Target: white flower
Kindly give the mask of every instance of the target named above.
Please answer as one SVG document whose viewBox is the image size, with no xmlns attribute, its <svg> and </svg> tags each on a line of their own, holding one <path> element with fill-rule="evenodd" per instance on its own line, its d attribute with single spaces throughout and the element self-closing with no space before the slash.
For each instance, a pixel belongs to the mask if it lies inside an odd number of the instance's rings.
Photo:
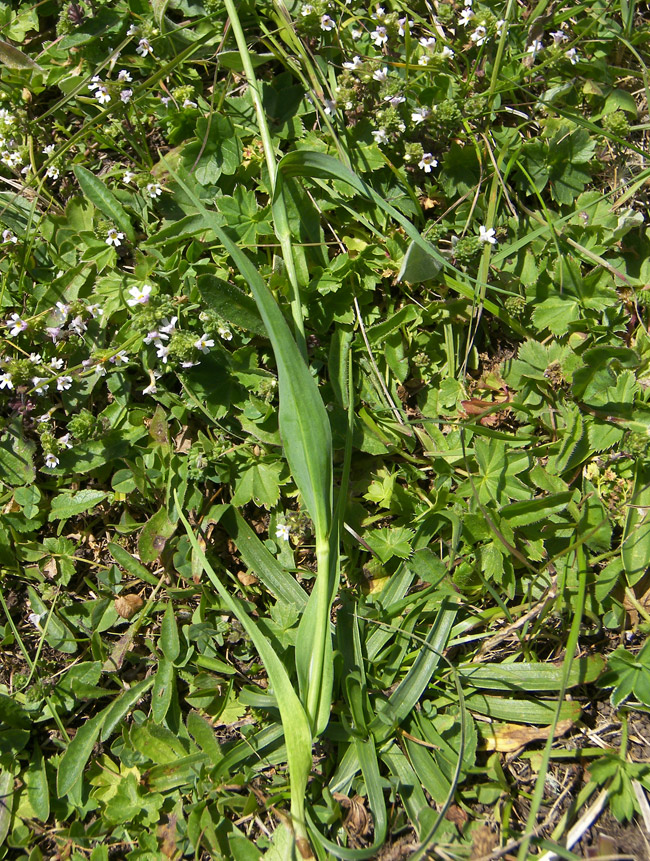
<svg viewBox="0 0 650 861">
<path fill-rule="evenodd" d="M 310 4 L 303 4 L 300 11 L 301 11 L 301 16 L 306 17 L 313 13 L 314 10 L 312 5 Z"/>
<path fill-rule="evenodd" d="M 353 71 L 363 66 L 363 62 L 359 56 L 355 55 L 352 60 L 353 61 L 345 62 L 342 65 L 344 69 L 348 70 Z"/>
<path fill-rule="evenodd" d="M 111 357 L 110 361 L 114 364 L 124 363 L 125 364 L 129 362 L 128 356 L 125 350 L 120 350 L 117 354 Z"/>
<path fill-rule="evenodd" d="M 354 41 L 358 41 L 363 35 L 363 31 L 357 28 L 353 28 L 351 31 L 351 35 Z"/>
<path fill-rule="evenodd" d="M 57 390 L 62 391 L 70 389 L 73 381 L 71 376 L 63 375 L 57 379 Z"/>
<path fill-rule="evenodd" d="M 55 306 L 58 312 L 57 316 L 60 316 L 62 323 L 66 320 L 70 310 L 69 305 L 62 302 L 58 301 Z"/>
<path fill-rule="evenodd" d="M 103 309 L 97 304 L 92 304 L 87 306 L 87 310 L 94 319 L 103 315 Z"/>
<path fill-rule="evenodd" d="M 375 81 L 382 83 L 386 81 L 388 77 L 388 67 L 384 67 L 375 71 L 372 76 Z"/>
<path fill-rule="evenodd" d="M 167 363 L 167 359 L 169 352 L 169 347 L 161 343 L 159 343 L 157 347 L 157 357 L 165 364 Z"/>
<path fill-rule="evenodd" d="M 487 28 L 481 23 L 474 31 L 470 36 L 470 40 L 476 43 L 477 47 L 483 45 L 487 40 Z"/>
<path fill-rule="evenodd" d="M 161 185 L 156 182 L 147 184 L 146 190 L 150 198 L 154 199 L 161 196 L 163 191 Z"/>
<path fill-rule="evenodd" d="M 570 48 L 565 53 L 566 58 L 570 60 L 571 64 L 574 65 L 578 62 L 579 58 L 578 53 L 576 48 Z"/>
<path fill-rule="evenodd" d="M 150 285 L 146 284 L 141 288 L 135 286 L 129 289 L 129 292 L 132 298 L 127 300 L 127 306 L 133 307 L 138 304 L 147 304 L 152 290 Z"/>
<path fill-rule="evenodd" d="M 554 45 L 558 46 L 569 41 L 569 36 L 561 30 L 557 30 L 559 31 L 550 32 L 550 35 L 553 39 Z"/>
<path fill-rule="evenodd" d="M 41 423 L 48 423 L 51 419 L 51 411 L 49 411 L 45 413 L 38 417 L 37 421 Z"/>
<path fill-rule="evenodd" d="M 120 98 L 123 103 L 126 104 L 131 100 L 133 93 L 132 89 L 123 89 L 120 93 Z"/>
<path fill-rule="evenodd" d="M 497 244 L 495 228 L 487 228 L 482 225 L 479 228 L 479 241 L 493 245 Z"/>
<path fill-rule="evenodd" d="M 168 340 L 169 336 L 163 332 L 160 332 L 156 330 L 152 330 L 145 336 L 143 340 L 145 344 L 155 343 L 156 345 L 160 344 L 162 340 Z"/>
<path fill-rule="evenodd" d="M 371 39 L 372 37 L 374 43 L 377 47 L 381 47 L 388 42 L 388 37 L 386 27 L 379 25 L 375 30 L 370 33 Z"/>
<path fill-rule="evenodd" d="M 81 315 L 77 315 L 69 324 L 69 328 L 75 335 L 81 336 L 88 329 Z"/>
<path fill-rule="evenodd" d="M 88 85 L 88 89 L 92 92 L 96 90 L 101 86 L 102 86 L 102 82 L 101 78 L 97 75 L 96 75 L 91 78 L 91 82 Z"/>
<path fill-rule="evenodd" d="M 18 240 L 14 233 L 9 229 L 5 229 L 2 233 L 2 239 L 3 243 L 9 243 L 16 244 Z"/>
<path fill-rule="evenodd" d="M 418 167 L 423 170 L 427 173 L 431 173 L 432 167 L 436 167 L 438 163 L 437 159 L 430 153 L 423 153 L 422 157 L 419 163 L 418 162 Z"/>
<path fill-rule="evenodd" d="M 10 112 L 3 108 L 0 111 L 0 121 L 7 125 L 12 125 L 15 121 L 15 117 L 9 113 Z"/>
<path fill-rule="evenodd" d="M 337 104 L 336 100 L 324 99 L 324 106 L 325 104 L 324 110 L 325 114 L 330 115 L 334 115 L 336 111 Z"/>
<path fill-rule="evenodd" d="M 73 444 L 70 441 L 70 433 L 67 433 L 58 439 L 58 443 L 67 449 L 73 448 Z"/>
<path fill-rule="evenodd" d="M 459 18 L 459 24 L 462 26 L 467 27 L 469 23 L 474 16 L 474 13 L 471 8 L 465 7 L 462 11 Z"/>
<path fill-rule="evenodd" d="M 136 24 L 131 24 L 128 30 L 126 35 L 130 36 L 133 35 L 138 34 L 136 33 L 140 30 L 139 29 Z"/>
<path fill-rule="evenodd" d="M 43 148 L 42 153 L 46 155 L 51 155 L 55 150 L 55 144 L 49 144 Z"/>
<path fill-rule="evenodd" d="M 119 73 L 117 79 L 120 82 L 132 82 L 132 77 L 128 70 L 122 69 Z"/>
<path fill-rule="evenodd" d="M 2 155 L 2 162 L 6 164 L 9 167 L 18 167 L 21 163 L 21 159 L 20 154 L 16 152 L 12 153 L 6 150 Z"/>
<path fill-rule="evenodd" d="M 445 45 L 442 49 L 440 53 L 441 58 L 446 59 L 451 59 L 455 56 L 455 52 L 448 46 Z"/>
<path fill-rule="evenodd" d="M 0 389 L 8 388 L 9 389 L 13 389 L 12 377 L 10 373 L 4 373 L 0 375 Z"/>
<path fill-rule="evenodd" d="M 410 30 L 414 25 L 414 20 L 410 20 L 407 19 L 406 15 L 405 17 L 398 19 L 398 35 L 403 36 L 405 35 L 405 26 L 408 20 L 408 24 Z"/>
<path fill-rule="evenodd" d="M 431 114 L 431 110 L 425 107 L 414 109 L 411 115 L 411 118 L 414 123 L 418 124 L 425 121 Z"/>
<path fill-rule="evenodd" d="M 527 49 L 527 53 L 531 54 L 534 58 L 543 48 L 543 44 L 540 39 L 535 39 Z"/>
<path fill-rule="evenodd" d="M 320 26 L 322 30 L 328 32 L 334 29 L 336 25 L 332 18 L 326 14 L 322 14 L 320 21 Z"/>
<path fill-rule="evenodd" d="M 60 174 L 59 168 L 53 166 L 49 166 L 46 171 L 46 177 L 53 180 L 57 180 L 59 178 Z"/>
<path fill-rule="evenodd" d="M 147 56 L 147 54 L 153 54 L 153 50 L 149 42 L 146 38 L 141 38 L 139 41 L 138 47 L 136 47 L 136 53 L 143 57 L 143 58 Z"/>
<path fill-rule="evenodd" d="M 174 330 L 178 319 L 176 316 L 173 316 L 170 321 L 168 318 L 163 318 L 162 323 L 159 327 L 159 332 L 167 334 L 171 334 Z"/>
<path fill-rule="evenodd" d="M 118 247 L 122 244 L 122 240 L 125 238 L 125 234 L 121 232 L 118 232 L 116 228 L 109 228 L 105 242 L 108 245 L 112 245 Z"/>
<path fill-rule="evenodd" d="M 126 170 L 123 175 L 123 182 L 126 184 L 130 184 L 133 179 L 135 175 L 132 171 L 128 170 Z"/>
<path fill-rule="evenodd" d="M 419 39 L 419 43 L 424 49 L 430 50 L 434 48 L 436 44 L 436 37 L 422 37 Z"/>
<path fill-rule="evenodd" d="M 383 20 L 386 16 L 385 9 L 381 6 L 377 6 L 375 12 L 371 14 L 371 18 L 375 20 Z"/>
<path fill-rule="evenodd" d="M 10 331 L 9 333 L 11 337 L 15 337 L 28 328 L 27 322 L 21 319 L 18 314 L 14 313 L 9 318 L 5 325 Z"/>
<path fill-rule="evenodd" d="M 506 24 L 506 21 L 503 19 L 499 19 L 496 23 L 496 34 L 499 39 L 502 35 Z"/>
<path fill-rule="evenodd" d="M 397 95 L 383 97 L 385 101 L 389 102 L 393 107 L 397 107 L 400 104 L 404 103 L 407 99 L 405 97 L 399 94 L 395 94 Z"/>
<path fill-rule="evenodd" d="M 375 144 L 380 145 L 388 142 L 388 136 L 386 130 L 382 128 L 379 129 L 375 130 L 374 129 L 371 133 L 374 138 Z"/>
<path fill-rule="evenodd" d="M 208 353 L 211 347 L 214 347 L 215 343 L 213 339 L 210 339 L 206 333 L 198 338 L 196 342 L 194 342 L 194 347 L 204 354 Z"/>
<path fill-rule="evenodd" d="M 41 364 L 42 362 L 42 358 L 41 354 L 37 353 L 32 353 L 29 355 L 29 359 L 32 363 L 37 364 Z"/>
<path fill-rule="evenodd" d="M 146 395 L 149 394 L 153 394 L 157 393 L 157 388 L 155 380 L 153 380 L 150 384 L 142 390 L 142 393 Z"/>
<path fill-rule="evenodd" d="M 423 55 L 419 58 L 418 63 L 418 65 L 423 66 L 427 66 L 429 63 L 429 59 L 430 59 L 428 55 Z"/>
<path fill-rule="evenodd" d="M 197 108 L 198 106 L 197 102 L 191 100 L 186 98 L 183 102 L 182 104 L 182 108 Z"/>
<path fill-rule="evenodd" d="M 43 394 L 48 390 L 49 386 L 47 385 L 40 385 L 48 378 L 35 376 L 32 379 L 33 385 L 37 394 Z"/>
<path fill-rule="evenodd" d="M 163 95 L 162 94 L 159 98 L 164 107 L 167 107 L 171 99 L 171 97 Z"/>
<path fill-rule="evenodd" d="M 98 85 L 98 86 L 95 92 L 95 97 L 99 102 L 102 105 L 108 104 L 111 100 L 111 97 L 107 89 L 104 85 Z"/>
<path fill-rule="evenodd" d="M 35 628 L 40 629 L 40 621 L 48 614 L 42 614 L 30 613 L 27 617 L 28 622 L 34 626 Z"/>
<path fill-rule="evenodd" d="M 227 327 L 219 326 L 218 329 L 218 333 L 221 338 L 226 341 L 231 341 L 233 336 L 231 331 Z"/>
<path fill-rule="evenodd" d="M 464 6 L 467 7 L 471 7 L 473 4 L 473 0 L 464 0 Z"/>
<path fill-rule="evenodd" d="M 193 367 L 198 365 L 201 362 L 184 361 L 182 362 L 181 363 L 181 368 L 185 369 Z"/>
<path fill-rule="evenodd" d="M 52 469 L 59 465 L 59 460 L 53 453 L 48 453 L 45 457 L 45 467 Z"/>
<path fill-rule="evenodd" d="M 57 357 L 50 359 L 50 366 L 55 370 L 61 370 L 64 365 L 64 359 Z"/>
<path fill-rule="evenodd" d="M 276 528 L 275 537 L 281 539 L 285 541 L 289 541 L 290 537 L 290 529 L 288 525 L 284 525 L 278 524 Z"/>
<path fill-rule="evenodd" d="M 46 327 L 45 331 L 50 338 L 52 339 L 53 343 L 57 343 L 57 341 L 61 335 L 61 326 L 53 326 L 51 327 Z"/>
</svg>

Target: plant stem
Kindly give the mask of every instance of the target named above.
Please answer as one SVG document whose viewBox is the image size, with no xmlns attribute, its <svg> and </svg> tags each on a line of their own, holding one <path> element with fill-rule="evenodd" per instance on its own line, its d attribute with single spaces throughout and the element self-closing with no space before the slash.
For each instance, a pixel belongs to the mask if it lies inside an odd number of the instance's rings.
<svg viewBox="0 0 650 861">
<path fill-rule="evenodd" d="M 330 635 L 329 626 L 330 602 L 330 542 L 329 537 L 318 536 L 316 544 L 317 568 L 317 575 L 315 587 L 317 594 L 316 602 L 317 610 L 313 639 L 314 649 L 310 663 L 309 679 L 306 700 L 306 710 L 314 732 L 318 722 L 319 706 L 322 694 L 324 662 L 327 643 L 327 639 Z"/>
</svg>

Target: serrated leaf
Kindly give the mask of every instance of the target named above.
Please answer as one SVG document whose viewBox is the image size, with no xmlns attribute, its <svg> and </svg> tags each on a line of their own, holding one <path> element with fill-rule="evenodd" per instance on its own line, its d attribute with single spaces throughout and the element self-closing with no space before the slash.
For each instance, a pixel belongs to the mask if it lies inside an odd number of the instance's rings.
<svg viewBox="0 0 650 861">
<path fill-rule="evenodd" d="M 273 508 L 279 499 L 280 475 L 282 471 L 282 465 L 277 462 L 266 463 L 262 462 L 255 462 L 237 476 L 235 483 L 235 492 L 232 499 L 233 506 L 242 506 L 251 501 L 257 505 L 269 509 Z"/>
<path fill-rule="evenodd" d="M 112 497 L 112 493 L 90 489 L 85 489 L 72 494 L 68 493 L 61 493 L 52 499 L 51 508 L 48 518 L 50 522 L 57 520 L 64 520 L 90 510 L 108 497 Z"/>
<path fill-rule="evenodd" d="M 373 530 L 365 534 L 364 538 L 379 558 L 384 564 L 394 557 L 405 559 L 411 555 L 412 551 L 411 542 L 416 532 L 405 527 L 388 527 Z"/>
</svg>

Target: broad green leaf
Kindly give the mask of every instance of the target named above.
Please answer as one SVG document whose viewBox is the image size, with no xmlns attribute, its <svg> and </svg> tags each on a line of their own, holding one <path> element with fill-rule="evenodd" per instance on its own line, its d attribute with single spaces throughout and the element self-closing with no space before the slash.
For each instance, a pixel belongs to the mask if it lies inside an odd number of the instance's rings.
<svg viewBox="0 0 650 861">
<path fill-rule="evenodd" d="M 176 525 L 170 521 L 166 508 L 162 507 L 159 511 L 150 518 L 142 529 L 138 541 L 138 552 L 142 563 L 149 564 L 157 560 L 163 550 L 168 539 L 172 537 L 176 530 Z"/>
<path fill-rule="evenodd" d="M 537 498 L 515 502 L 501 507 L 500 515 L 507 520 L 511 526 L 516 527 L 539 522 L 551 515 L 565 510 L 574 495 L 572 491 L 565 491 Z"/>
<path fill-rule="evenodd" d="M 133 557 L 126 549 L 115 543 L 110 542 L 107 546 L 107 548 L 119 566 L 126 570 L 128 573 L 142 581 L 154 586 L 158 584 L 159 579 L 149 572 L 142 563 Z"/>
<path fill-rule="evenodd" d="M 638 581 L 647 570 L 650 563 L 650 468 L 639 460 L 636 468 L 634 490 L 631 500 L 632 504 L 628 507 L 621 550 L 621 557 L 628 582 L 632 585 Z"/>
<path fill-rule="evenodd" d="M 33 441 L 25 439 L 22 429 L 22 423 L 12 419 L 6 426 L 0 438 L 0 480 L 14 486 L 23 486 L 33 483 L 35 476 L 35 470 L 33 464 L 33 455 L 36 447 Z"/>
<path fill-rule="evenodd" d="M 104 742 L 110 737 L 118 725 L 139 699 L 143 697 L 148 690 L 152 687 L 154 680 L 152 676 L 135 684 L 129 689 L 122 692 L 113 703 L 106 707 L 105 711 L 106 715 L 101 734 L 101 741 Z"/>
<path fill-rule="evenodd" d="M 166 716 L 171 704 L 174 687 L 175 677 L 175 670 L 173 664 L 166 657 L 159 661 L 157 670 L 153 682 L 151 702 L 151 711 L 153 719 L 158 723 L 162 723 Z"/>
<path fill-rule="evenodd" d="M 252 501 L 258 506 L 270 509 L 274 507 L 279 499 L 280 489 L 280 476 L 282 469 L 282 464 L 276 461 L 264 462 L 260 460 L 251 464 L 236 477 L 234 483 L 235 491 L 232 498 L 233 505 L 240 507 Z"/>
<path fill-rule="evenodd" d="M 175 734 L 165 727 L 151 720 L 147 720 L 143 723 L 134 725 L 131 729 L 129 736 L 136 750 L 148 757 L 153 762 L 159 764 L 171 763 L 180 758 L 186 756 L 187 752 Z"/>
<path fill-rule="evenodd" d="M 44 632 L 46 642 L 54 649 L 66 654 L 74 654 L 77 650 L 77 645 L 73 633 L 61 620 L 55 612 L 50 615 L 50 610 L 30 584 L 28 591 L 32 612 L 40 616 L 40 626 Z"/>
<path fill-rule="evenodd" d="M 17 728 L 29 728 L 31 724 L 31 719 L 29 713 L 14 699 L 3 693 L 0 693 L 0 721 L 6 726 Z"/>
<path fill-rule="evenodd" d="M 50 814 L 50 797 L 46 769 L 46 763 L 39 745 L 35 744 L 29 767 L 24 774 L 24 778 L 27 789 L 28 800 L 37 818 L 42 822 L 46 822 Z"/>
<path fill-rule="evenodd" d="M 51 508 L 48 518 L 49 521 L 64 520 L 90 510 L 113 494 L 99 490 L 89 489 L 84 489 L 71 494 L 69 493 L 60 493 L 52 499 Z"/>
<path fill-rule="evenodd" d="M 128 215 L 120 203 L 106 186 L 103 181 L 81 165 L 74 165 L 73 170 L 84 196 L 107 218 L 111 221 L 114 226 L 124 233 L 131 243 L 135 241 L 135 234 Z"/>
<path fill-rule="evenodd" d="M 386 563 L 393 557 L 405 559 L 411 555 L 412 549 L 411 543 L 415 532 L 405 527 L 392 526 L 385 528 L 372 530 L 366 533 L 364 537 L 371 548 L 377 555 L 382 563 Z"/>
<path fill-rule="evenodd" d="M 190 711 L 187 717 L 187 728 L 190 734 L 194 739 L 196 743 L 206 755 L 213 765 L 217 765 L 222 760 L 224 755 L 222 751 L 221 746 L 217 740 L 214 728 L 202 715 L 195 711 Z"/>
<path fill-rule="evenodd" d="M 258 311 L 254 300 L 238 288 L 212 275 L 206 274 L 199 277 L 197 283 L 201 297 L 208 306 L 219 314 L 224 320 L 233 325 L 261 336 L 266 336 L 267 332 Z"/>
<path fill-rule="evenodd" d="M 419 243 L 411 242 L 402 262 L 397 278 L 400 281 L 405 281 L 411 284 L 418 284 L 436 277 L 442 266 L 442 262 L 438 257 L 434 257 L 430 252 L 422 247 Z"/>
<path fill-rule="evenodd" d="M 59 764 L 57 772 L 57 792 L 60 797 L 67 795 L 75 786 L 81 778 L 86 764 L 107 718 L 108 709 L 104 709 L 93 717 L 85 721 L 78 729 L 69 744 Z"/>
<path fill-rule="evenodd" d="M 167 605 L 161 626 L 160 639 L 160 647 L 164 656 L 168 661 L 173 662 L 177 659 L 180 652 L 180 645 L 178 628 L 171 600 Z"/>
<path fill-rule="evenodd" d="M 3 801 L 0 804 L 0 845 L 4 845 L 9 829 L 11 823 L 14 797 L 14 777 L 11 771 L 0 768 L 0 799 Z"/>
<path fill-rule="evenodd" d="M 460 666 L 457 670 L 462 683 L 471 685 L 476 688 L 516 692 L 532 690 L 537 691 L 552 691 L 561 689 L 564 666 L 545 663 L 521 663 L 475 664 Z M 600 655 L 589 656 L 573 660 L 566 688 L 595 681 L 602 672 L 605 661 Z"/>
<path fill-rule="evenodd" d="M 34 60 L 14 46 L 0 39 L 0 61 L 6 66 L 11 69 L 22 70 L 31 70 L 42 71 L 42 67 L 37 64 Z"/>
</svg>

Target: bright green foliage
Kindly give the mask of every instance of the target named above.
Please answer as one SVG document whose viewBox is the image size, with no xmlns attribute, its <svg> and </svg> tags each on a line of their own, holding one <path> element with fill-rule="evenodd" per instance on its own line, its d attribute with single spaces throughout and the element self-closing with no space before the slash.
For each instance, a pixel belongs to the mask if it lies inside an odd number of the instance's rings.
<svg viewBox="0 0 650 861">
<path fill-rule="evenodd" d="M 620 646 L 608 658 L 608 671 L 600 678 L 600 684 L 605 687 L 612 687 L 611 702 L 616 707 L 629 698 L 635 699 L 646 707 L 650 706 L 650 640 L 646 642 L 639 652 L 635 654 Z"/>
</svg>

